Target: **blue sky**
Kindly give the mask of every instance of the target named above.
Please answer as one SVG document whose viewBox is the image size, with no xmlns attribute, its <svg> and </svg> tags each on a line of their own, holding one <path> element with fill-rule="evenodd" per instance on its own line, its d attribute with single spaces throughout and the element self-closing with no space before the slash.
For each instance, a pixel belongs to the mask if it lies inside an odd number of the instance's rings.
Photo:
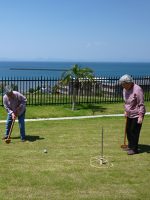
<svg viewBox="0 0 150 200">
<path fill-rule="evenodd" d="M 16 60 L 59 61 L 125 61 L 150 62 L 150 0 L 0 0 L 0 60 Z"/>
</svg>

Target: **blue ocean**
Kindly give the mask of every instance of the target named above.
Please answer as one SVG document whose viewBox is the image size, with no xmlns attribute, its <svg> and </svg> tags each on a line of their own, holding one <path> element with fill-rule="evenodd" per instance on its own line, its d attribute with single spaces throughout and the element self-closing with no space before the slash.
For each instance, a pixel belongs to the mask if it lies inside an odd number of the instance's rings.
<svg viewBox="0 0 150 200">
<path fill-rule="evenodd" d="M 150 76 L 150 63 L 146 63 L 122 62 L 22 62 L 13 62 L 2 62 L 1 60 L 0 65 L 0 78 L 14 78 L 12 77 L 19 78 L 27 78 L 46 77 L 57 78 L 61 77 L 62 73 L 67 70 L 71 68 L 74 64 L 78 64 L 81 67 L 90 67 L 94 72 L 95 76 L 100 77 L 119 77 L 125 74 L 129 74 L 133 76 Z"/>
</svg>

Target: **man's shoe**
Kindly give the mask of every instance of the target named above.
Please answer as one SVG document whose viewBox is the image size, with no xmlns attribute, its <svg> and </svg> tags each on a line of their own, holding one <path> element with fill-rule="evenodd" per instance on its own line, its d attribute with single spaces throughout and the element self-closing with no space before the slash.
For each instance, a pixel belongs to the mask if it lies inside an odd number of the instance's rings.
<svg viewBox="0 0 150 200">
<path fill-rule="evenodd" d="M 26 140 L 24 139 L 22 139 L 21 142 L 26 142 Z"/>
<path fill-rule="evenodd" d="M 9 136 L 4 136 L 3 135 L 2 140 L 6 140 L 8 137 Z"/>
</svg>

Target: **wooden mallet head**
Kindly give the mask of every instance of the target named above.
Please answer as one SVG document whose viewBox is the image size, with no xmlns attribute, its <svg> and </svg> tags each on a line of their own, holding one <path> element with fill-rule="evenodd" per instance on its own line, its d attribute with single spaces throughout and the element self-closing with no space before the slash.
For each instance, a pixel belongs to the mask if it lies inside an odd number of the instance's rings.
<svg viewBox="0 0 150 200">
<path fill-rule="evenodd" d="M 9 144 L 11 141 L 10 137 L 9 139 L 8 137 L 6 140 L 5 138 L 5 143 Z"/>
</svg>

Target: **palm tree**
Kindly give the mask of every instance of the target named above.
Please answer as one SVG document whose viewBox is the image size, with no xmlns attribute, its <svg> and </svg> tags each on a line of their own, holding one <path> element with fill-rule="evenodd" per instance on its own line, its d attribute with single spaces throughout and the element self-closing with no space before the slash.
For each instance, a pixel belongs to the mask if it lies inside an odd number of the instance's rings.
<svg viewBox="0 0 150 200">
<path fill-rule="evenodd" d="M 89 81 L 90 80 L 93 78 L 93 70 L 88 67 L 82 68 L 77 64 L 76 64 L 72 66 L 72 68 L 66 71 L 62 74 L 62 82 L 64 85 L 68 85 L 71 81 L 72 83 L 73 94 L 72 99 L 72 110 L 76 109 L 75 108 L 76 101 L 76 97 L 78 93 L 79 89 L 79 85 L 81 81 L 85 81 L 86 77 Z"/>
</svg>

